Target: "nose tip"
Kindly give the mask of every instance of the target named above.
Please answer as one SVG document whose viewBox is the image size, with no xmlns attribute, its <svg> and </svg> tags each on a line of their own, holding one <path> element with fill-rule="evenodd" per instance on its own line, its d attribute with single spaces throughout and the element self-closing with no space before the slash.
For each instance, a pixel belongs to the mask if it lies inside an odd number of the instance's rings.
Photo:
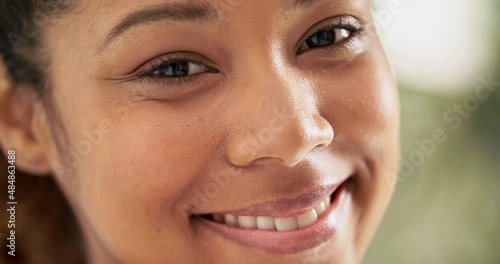
<svg viewBox="0 0 500 264">
<path fill-rule="evenodd" d="M 288 166 L 294 166 L 306 157 L 310 153 L 316 150 L 330 145 L 334 138 L 334 131 L 332 126 L 322 117 L 318 116 L 320 118 L 313 124 L 305 125 L 302 129 L 298 129 L 292 132 L 288 141 L 283 140 L 283 142 L 277 142 L 277 144 L 282 144 L 281 148 L 278 147 L 276 151 L 268 151 L 272 153 L 271 157 L 275 157 L 280 159 L 282 164 Z"/>
<path fill-rule="evenodd" d="M 302 118 L 295 117 L 286 119 L 286 123 L 280 123 L 276 121 L 280 118 L 271 118 L 268 126 L 262 127 L 258 129 L 247 130 L 241 131 L 230 140 L 227 153 L 232 164 L 238 166 L 247 166 L 261 164 L 279 164 L 284 166 L 291 167 L 295 165 L 305 158 L 309 153 L 317 149 L 325 147 L 331 144 L 334 138 L 334 132 L 333 128 L 329 122 L 319 115 L 314 116 L 316 117 Z"/>
</svg>

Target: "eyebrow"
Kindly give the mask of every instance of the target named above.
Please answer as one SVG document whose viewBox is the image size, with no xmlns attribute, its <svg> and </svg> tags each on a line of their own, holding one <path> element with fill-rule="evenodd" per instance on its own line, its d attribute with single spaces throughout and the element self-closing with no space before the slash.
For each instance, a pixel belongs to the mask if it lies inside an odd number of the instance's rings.
<svg viewBox="0 0 500 264">
<path fill-rule="evenodd" d="M 321 0 L 292 0 L 291 7 L 292 5 L 292 9 L 302 9 L 307 8 L 315 4 Z"/>
<path fill-rule="evenodd" d="M 127 30 L 138 25 L 145 23 L 164 20 L 167 20 L 183 22 L 196 22 L 200 23 L 207 22 L 213 22 L 219 19 L 218 12 L 209 5 L 201 3 L 187 3 L 175 2 L 173 3 L 167 3 L 146 8 L 132 13 L 126 16 L 112 29 L 105 39 L 103 47 L 107 46 L 112 40 Z"/>
<path fill-rule="evenodd" d="M 180 22 L 195 22 L 200 23 L 209 22 L 213 23 L 219 20 L 220 18 L 218 11 L 211 5 L 207 3 L 193 3 L 173 2 L 149 7 L 132 13 L 125 16 L 110 32 L 106 37 L 102 46 L 101 50 L 107 47 L 115 38 L 131 28 L 139 25 L 145 23 L 164 20 L 168 20 Z M 301 9 L 309 7 L 317 2 L 322 0 L 289 0 L 290 4 L 289 8 L 294 9 Z"/>
</svg>

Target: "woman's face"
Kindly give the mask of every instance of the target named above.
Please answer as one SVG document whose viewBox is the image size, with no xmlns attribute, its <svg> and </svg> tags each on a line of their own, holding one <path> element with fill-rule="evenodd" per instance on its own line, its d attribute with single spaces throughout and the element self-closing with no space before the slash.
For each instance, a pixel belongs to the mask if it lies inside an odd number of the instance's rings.
<svg viewBox="0 0 500 264">
<path fill-rule="evenodd" d="M 82 226 L 92 258 L 99 263 L 113 262 L 128 263 L 355 263 L 360 261 L 389 201 L 398 164 L 399 144 L 399 107 L 397 90 L 383 50 L 372 26 L 371 7 L 368 0 L 289 0 L 263 1 L 228 0 L 212 1 L 154 0 L 140 1 L 111 0 L 107 1 L 78 1 L 78 6 L 43 29 L 53 90 L 52 101 L 59 121 L 50 121 L 50 129 L 53 134 L 52 151 L 48 151 L 56 178 L 72 205 Z"/>
</svg>

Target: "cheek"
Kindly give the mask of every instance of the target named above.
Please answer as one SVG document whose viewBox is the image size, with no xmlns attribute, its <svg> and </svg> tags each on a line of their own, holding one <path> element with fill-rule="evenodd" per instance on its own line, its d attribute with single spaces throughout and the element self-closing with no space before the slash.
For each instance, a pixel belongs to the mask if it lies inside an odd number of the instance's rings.
<svg viewBox="0 0 500 264">
<path fill-rule="evenodd" d="M 174 213 L 175 205 L 192 187 L 199 179 L 204 165 L 216 150 L 216 145 L 204 137 L 203 124 L 199 124 L 199 128 L 194 128 L 189 124 L 196 121 L 172 119 L 167 116 L 161 111 L 150 111 L 151 107 L 146 107 L 142 109 L 133 109 L 124 122 L 118 121 L 112 125 L 112 132 L 106 135 L 94 158 L 88 161 L 91 163 L 81 167 L 90 168 L 96 168 L 95 172 L 100 174 L 100 179 L 92 179 L 86 180 L 89 184 L 106 186 L 114 191 L 116 196 L 112 198 L 125 204 L 129 203 L 149 207 L 148 210 L 155 211 L 161 210 L 170 213 Z"/>
<path fill-rule="evenodd" d="M 358 58 L 350 65 L 334 73 L 323 80 L 320 86 L 325 94 L 322 107 L 325 116 L 331 123 L 334 128 L 337 144 L 356 148 L 358 154 L 374 156 L 386 153 L 387 147 L 391 148 L 396 147 L 399 137 L 400 110 L 398 90 L 393 76 L 382 49 L 378 48 L 365 54 Z"/>
<path fill-rule="evenodd" d="M 124 176 L 123 182 L 129 188 L 137 191 L 144 192 L 144 196 L 150 196 L 151 202 L 161 200 L 170 196 L 169 202 L 174 203 L 178 196 L 188 191 L 202 173 L 202 168 L 215 151 L 216 147 L 213 142 L 208 141 L 201 130 L 191 128 L 185 124 L 177 125 L 170 123 L 166 117 L 151 117 L 152 121 L 136 120 L 132 118 L 122 127 L 117 132 L 117 138 L 110 142 L 109 154 L 115 157 L 110 157 L 111 163 L 109 167 L 113 167 L 118 177 Z"/>
<path fill-rule="evenodd" d="M 191 113 L 181 114 L 176 113 L 174 118 L 168 115 L 166 110 L 161 105 L 149 102 L 142 102 L 130 106 L 127 111 L 116 112 L 110 109 L 126 109 L 125 105 L 115 105 L 107 103 L 108 109 L 100 109 L 98 114 L 81 115 L 78 128 L 70 128 L 70 149 L 77 149 L 79 144 L 84 141 L 91 142 L 92 148 L 86 155 L 82 155 L 72 174 L 64 177 L 74 177 L 78 180 L 74 187 L 65 186 L 70 191 L 82 217 L 86 219 L 103 240 L 105 244 L 119 255 L 127 255 L 127 241 L 116 241 L 125 237 L 134 241 L 163 241 L 160 243 L 171 243 L 176 240 L 176 245 L 167 244 L 157 245 L 144 244 L 144 250 L 158 250 L 189 244 L 189 228 L 184 225 L 186 214 L 177 205 L 199 180 L 206 165 L 214 155 L 218 142 L 213 138 L 223 138 L 218 130 L 209 131 L 217 121 L 208 119 L 200 120 L 199 116 Z M 108 121 L 107 130 L 98 129 L 102 120 Z M 161 238 L 166 236 L 177 238 L 170 241 Z M 212 137 L 207 137 L 208 132 Z"/>
<path fill-rule="evenodd" d="M 381 47 L 358 58 L 352 65 L 332 74 L 329 79 L 323 80 L 322 87 L 326 87 L 323 108 L 324 115 L 333 125 L 335 133 L 335 139 L 331 147 L 342 153 L 346 153 L 359 163 L 362 169 L 359 173 L 357 189 L 354 198 L 354 203 L 357 209 L 355 239 L 359 252 L 363 252 L 367 246 L 390 200 L 397 178 L 399 166 L 399 139 L 400 109 L 398 91 L 392 73 Z"/>
</svg>

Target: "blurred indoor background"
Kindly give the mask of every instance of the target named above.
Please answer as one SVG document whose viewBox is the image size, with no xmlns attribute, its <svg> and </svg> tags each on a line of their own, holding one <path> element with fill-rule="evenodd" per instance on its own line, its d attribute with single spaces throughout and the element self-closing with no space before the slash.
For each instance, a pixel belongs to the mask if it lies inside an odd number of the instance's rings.
<svg viewBox="0 0 500 264">
<path fill-rule="evenodd" d="M 402 104 L 402 169 L 393 200 L 365 260 L 365 264 L 392 263 L 402 264 L 445 263 L 466 263 L 495 264 L 500 263 L 500 0 L 380 0 L 377 5 L 377 26 L 381 34 L 399 81 Z M 439 142 L 433 141 L 433 133 L 442 133 Z"/>
</svg>

